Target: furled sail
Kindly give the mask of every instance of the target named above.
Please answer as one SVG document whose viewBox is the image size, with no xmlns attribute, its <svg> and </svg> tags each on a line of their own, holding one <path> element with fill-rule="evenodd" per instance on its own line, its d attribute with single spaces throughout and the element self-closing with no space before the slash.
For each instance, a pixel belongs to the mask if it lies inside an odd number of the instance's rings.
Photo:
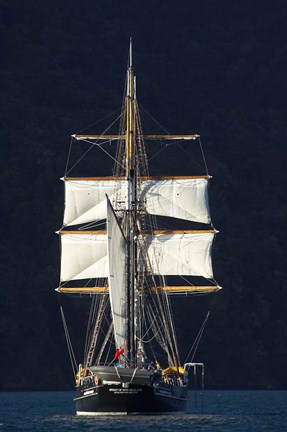
<svg viewBox="0 0 287 432">
<path fill-rule="evenodd" d="M 125 201 L 126 191 L 126 182 L 124 178 L 105 177 L 107 178 L 64 178 L 65 190 L 65 201 L 64 224 L 66 226 L 81 224 L 106 219 L 107 212 L 106 195 L 108 195 L 111 202 L 116 201 L 120 203 Z"/>
<path fill-rule="evenodd" d="M 107 277 L 108 273 L 107 256 L 107 241 L 106 232 L 68 231 L 60 231 L 61 237 L 61 273 L 60 277 L 62 282 L 64 281 L 84 279 Z"/>
<path fill-rule="evenodd" d="M 176 177 L 172 178 L 164 177 L 160 178 L 152 177 L 143 180 L 141 184 L 141 198 L 145 203 L 146 211 L 151 214 L 173 217 L 201 223 L 210 223 L 210 218 L 207 189 L 208 185 L 208 177 Z"/>
<path fill-rule="evenodd" d="M 152 273 L 156 275 L 183 275 L 202 276 L 206 278 L 213 278 L 211 258 L 211 249 L 214 236 L 216 231 L 186 231 L 182 232 L 178 231 L 164 232 L 156 231 L 152 233 L 144 235 L 142 239 L 148 256 L 147 265 Z"/>
<path fill-rule="evenodd" d="M 107 225 L 108 247 L 108 273 L 111 309 L 112 313 L 114 328 L 114 335 L 117 348 L 124 347 L 127 339 L 127 304 L 125 279 L 126 271 L 126 241 L 122 231 L 119 225 L 109 199 L 107 199 Z"/>
</svg>

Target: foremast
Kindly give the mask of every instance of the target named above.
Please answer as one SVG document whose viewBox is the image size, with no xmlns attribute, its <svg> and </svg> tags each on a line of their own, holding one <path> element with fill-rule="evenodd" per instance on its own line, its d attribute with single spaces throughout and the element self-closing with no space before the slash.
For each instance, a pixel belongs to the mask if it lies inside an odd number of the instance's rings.
<svg viewBox="0 0 287 432">
<path fill-rule="evenodd" d="M 136 182 L 135 155 L 135 141 L 136 137 L 135 120 L 135 81 L 132 64 L 132 41 L 130 40 L 129 62 L 127 76 L 126 111 L 126 136 L 125 140 L 126 170 L 126 175 L 128 186 L 127 191 L 126 210 L 125 225 L 124 230 L 126 238 L 126 282 L 127 304 L 127 329 L 126 356 L 130 366 L 134 366 L 136 362 L 135 325 L 135 319 L 136 315 L 135 304 L 136 272 L 136 251 L 135 234 L 137 215 Z"/>
</svg>

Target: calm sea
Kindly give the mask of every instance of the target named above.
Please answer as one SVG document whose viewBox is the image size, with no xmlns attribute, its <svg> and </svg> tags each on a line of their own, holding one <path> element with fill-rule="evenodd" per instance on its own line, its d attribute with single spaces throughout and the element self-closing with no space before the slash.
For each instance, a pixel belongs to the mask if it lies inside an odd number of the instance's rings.
<svg viewBox="0 0 287 432">
<path fill-rule="evenodd" d="M 173 432 L 178 431 L 207 432 L 287 432 L 287 391 L 204 391 L 203 396 L 203 402 L 199 392 L 195 401 L 193 392 L 190 396 L 189 414 L 180 415 L 154 416 L 120 417 L 105 417 L 87 418 L 75 416 L 73 398 L 74 394 L 70 392 L 0 392 L 0 431 L 58 432 L 73 431 L 126 431 L 130 432 L 155 431 Z"/>
</svg>

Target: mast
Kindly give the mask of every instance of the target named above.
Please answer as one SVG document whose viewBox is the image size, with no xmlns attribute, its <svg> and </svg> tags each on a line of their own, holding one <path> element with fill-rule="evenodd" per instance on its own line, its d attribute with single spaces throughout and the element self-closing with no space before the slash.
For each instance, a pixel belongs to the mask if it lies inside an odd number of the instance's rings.
<svg viewBox="0 0 287 432">
<path fill-rule="evenodd" d="M 65 187 L 65 210 L 63 226 L 59 233 L 61 237 L 61 266 L 60 285 L 57 289 L 58 293 L 97 295 L 109 295 L 116 348 L 125 348 L 125 360 L 119 360 L 126 365 L 135 366 L 145 330 L 151 331 L 162 349 L 167 353 L 169 365 L 179 366 L 177 343 L 168 295 L 183 293 L 202 294 L 218 291 L 221 287 L 217 285 L 198 286 L 194 285 L 184 278 L 190 285 L 182 286 L 167 285 L 164 276 L 188 276 L 203 277 L 211 281 L 213 277 L 211 262 L 211 245 L 216 232 L 213 228 L 209 212 L 207 188 L 210 177 L 208 174 L 199 176 L 149 176 L 147 159 L 144 144 L 144 140 L 195 140 L 200 136 L 196 134 L 180 135 L 143 135 L 136 97 L 136 89 L 132 58 L 132 40 L 130 39 L 125 91 L 122 116 L 118 135 L 103 134 L 97 135 L 71 135 L 74 139 L 94 144 L 101 140 L 118 140 L 117 161 L 120 168 L 115 169 L 113 177 L 64 177 Z M 211 224 L 211 230 L 176 230 L 158 229 L 155 216 L 170 217 L 196 223 Z M 96 328 L 91 339 L 86 365 L 91 361 L 96 343 L 101 343 Z M 107 231 L 90 231 L 88 224 L 107 219 Z M 83 284 L 66 287 L 67 281 L 94 279 L 99 280 L 93 287 Z M 149 328 L 141 328 L 140 313 L 149 320 Z M 109 289 L 100 279 L 109 278 Z M 143 303 L 142 299 L 147 300 L 147 309 L 143 311 Z M 75 231 L 70 231 L 68 227 L 82 226 Z M 119 220 L 116 212 L 120 211 Z"/>
<path fill-rule="evenodd" d="M 127 240 L 126 247 L 126 253 L 127 295 L 127 320 L 128 324 L 127 333 L 127 359 L 132 367 L 135 363 L 135 300 L 135 286 L 136 264 L 135 259 L 136 255 L 135 234 L 136 206 L 136 184 L 135 161 L 135 132 L 134 109 L 134 102 L 135 98 L 134 91 L 134 79 L 132 63 L 132 39 L 130 39 L 129 61 L 127 75 L 126 113 L 126 138 L 125 142 L 126 152 L 126 176 L 128 184 L 128 188 L 126 208 L 126 236 Z"/>
</svg>

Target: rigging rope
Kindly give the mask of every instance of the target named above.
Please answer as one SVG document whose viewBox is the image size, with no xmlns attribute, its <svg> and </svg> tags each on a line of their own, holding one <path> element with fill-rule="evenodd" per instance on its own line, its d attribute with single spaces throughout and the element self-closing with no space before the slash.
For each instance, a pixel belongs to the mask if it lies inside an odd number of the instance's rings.
<svg viewBox="0 0 287 432">
<path fill-rule="evenodd" d="M 205 166 L 206 172 L 208 175 L 208 169 L 207 164 L 203 150 L 203 149 L 202 145 L 201 140 L 199 135 L 199 142 L 202 155 Z"/>
<path fill-rule="evenodd" d="M 98 296 L 92 296 L 92 298 L 89 315 L 87 330 L 86 334 L 85 347 L 84 356 L 85 362 L 83 363 L 86 363 L 86 359 L 88 351 L 89 345 L 90 347 L 92 335 L 89 330 L 92 326 L 95 320 L 96 303 L 98 302 Z"/>
<path fill-rule="evenodd" d="M 92 145 L 86 150 L 86 151 L 68 171 L 66 166 L 66 171 L 65 175 L 69 174 L 74 167 L 78 165 L 81 160 L 88 154 L 93 147 L 98 147 L 103 151 L 111 158 L 115 161 L 116 164 L 120 164 L 111 154 L 104 149 L 103 150 L 102 145 L 107 144 L 105 143 L 110 143 L 110 140 L 107 140 L 98 144 L 98 140 L 94 143 L 89 140 L 86 140 L 84 139 L 80 141 L 83 141 L 88 143 Z M 122 114 L 120 114 L 108 128 L 105 129 L 102 134 L 104 136 L 109 129 L 122 117 Z M 72 136 L 72 143 L 74 139 Z M 70 146 L 71 148 L 71 144 L 72 144 L 71 142 Z"/>
<path fill-rule="evenodd" d="M 113 116 L 116 113 L 120 111 L 120 109 L 118 109 L 108 114 L 102 118 L 92 123 L 85 127 L 77 133 L 80 134 L 84 131 L 106 119 L 109 117 Z"/>
<path fill-rule="evenodd" d="M 76 375 L 77 368 L 77 364 L 75 356 L 73 350 L 72 345 L 69 334 L 67 325 L 62 306 L 60 304 L 60 309 L 63 325 L 66 338 L 67 345 L 71 363 L 74 375 Z"/>
<path fill-rule="evenodd" d="M 169 134 L 169 131 L 162 126 L 151 113 L 148 113 L 150 112 L 146 110 L 142 104 L 140 104 L 140 108 L 157 124 L 166 134 Z"/>
<path fill-rule="evenodd" d="M 149 327 L 145 333 L 145 334 L 140 337 L 137 336 L 137 339 L 141 342 L 145 344 L 149 343 L 154 339 L 155 339 L 157 335 L 159 332 L 159 330 L 157 330 L 157 331 L 153 336 L 153 337 L 148 340 L 144 340 L 143 338 L 148 335 L 149 331 L 151 330 L 154 325 L 154 322 L 152 322 Z M 155 317 L 154 318 L 155 320 Z"/>
<path fill-rule="evenodd" d="M 68 173 L 67 169 L 68 171 L 68 166 L 70 159 L 70 158 L 72 147 L 73 142 L 74 138 L 72 137 L 71 136 L 70 147 L 69 145 L 69 150 L 66 163 L 65 172 L 65 177 L 66 177 Z"/>
<path fill-rule="evenodd" d="M 193 353 L 190 362 L 193 362 L 193 360 L 197 350 L 199 344 L 205 328 L 207 322 L 210 314 L 210 310 L 209 310 L 201 327 L 193 344 L 186 358 L 184 363 L 187 363 L 188 359 L 192 352 L 193 350 Z"/>
<path fill-rule="evenodd" d="M 159 154 L 166 149 L 167 145 L 165 145 L 165 146 L 152 156 L 147 160 L 150 161 Z"/>
</svg>

